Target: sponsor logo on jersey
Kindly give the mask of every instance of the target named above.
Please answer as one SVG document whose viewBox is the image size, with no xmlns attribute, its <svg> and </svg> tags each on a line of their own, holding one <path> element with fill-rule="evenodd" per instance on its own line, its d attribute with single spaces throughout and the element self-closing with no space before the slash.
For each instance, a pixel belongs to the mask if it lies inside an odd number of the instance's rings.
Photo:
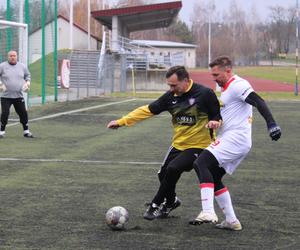
<svg viewBox="0 0 300 250">
<path fill-rule="evenodd" d="M 180 125 L 186 125 L 191 126 L 196 124 L 196 120 L 195 116 L 182 115 L 178 115 L 177 117 L 176 115 L 176 123 Z"/>
</svg>

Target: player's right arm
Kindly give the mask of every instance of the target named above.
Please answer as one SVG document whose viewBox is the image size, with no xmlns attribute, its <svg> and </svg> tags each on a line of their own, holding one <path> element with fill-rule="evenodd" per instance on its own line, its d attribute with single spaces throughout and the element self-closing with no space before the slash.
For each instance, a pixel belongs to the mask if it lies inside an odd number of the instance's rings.
<svg viewBox="0 0 300 250">
<path fill-rule="evenodd" d="M 149 104 L 150 105 L 145 105 L 138 108 L 132 111 L 120 119 L 116 120 L 114 120 L 108 123 L 107 128 L 116 129 L 122 126 L 131 126 L 138 122 L 159 114 L 167 109 L 168 106 L 167 103 L 168 98 L 169 100 L 170 92 L 167 92 L 164 94 L 156 100 Z"/>
<path fill-rule="evenodd" d="M 6 90 L 6 86 L 2 83 L 1 79 L 3 72 L 3 68 L 1 63 L 0 65 L 0 92 L 4 92 Z"/>
<path fill-rule="evenodd" d="M 122 117 L 123 118 L 117 120 L 113 120 L 108 123 L 107 128 L 116 129 L 122 126 L 131 126 L 135 124 L 136 122 L 144 120 L 153 116 L 154 115 L 150 110 L 148 105 L 144 105 L 132 111 L 126 115 Z"/>
</svg>

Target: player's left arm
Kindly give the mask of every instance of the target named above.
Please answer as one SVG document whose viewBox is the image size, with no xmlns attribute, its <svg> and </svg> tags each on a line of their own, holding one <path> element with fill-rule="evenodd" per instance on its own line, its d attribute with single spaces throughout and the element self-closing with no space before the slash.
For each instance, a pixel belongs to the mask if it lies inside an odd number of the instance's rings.
<svg viewBox="0 0 300 250">
<path fill-rule="evenodd" d="M 207 91 L 206 102 L 208 113 L 208 125 L 207 123 L 206 127 L 212 129 L 216 129 L 220 127 L 222 123 L 222 118 L 220 112 L 220 104 L 218 99 L 215 93 L 211 90 Z"/>
<path fill-rule="evenodd" d="M 23 91 L 26 92 L 30 89 L 31 74 L 30 73 L 27 67 L 24 64 L 24 78 L 25 82 L 22 88 Z"/>
<path fill-rule="evenodd" d="M 281 136 L 281 129 L 276 123 L 274 119 L 270 110 L 265 102 L 257 93 L 253 92 L 252 92 L 246 97 L 245 102 L 257 108 L 257 109 L 261 115 L 262 115 L 266 122 L 270 137 L 274 140 L 277 141 Z"/>
</svg>

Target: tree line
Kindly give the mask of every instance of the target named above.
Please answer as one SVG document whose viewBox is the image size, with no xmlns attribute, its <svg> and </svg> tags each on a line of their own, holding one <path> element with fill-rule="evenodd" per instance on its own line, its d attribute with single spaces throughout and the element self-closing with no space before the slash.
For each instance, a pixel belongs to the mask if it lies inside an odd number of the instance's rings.
<svg viewBox="0 0 300 250">
<path fill-rule="evenodd" d="M 277 5 L 269 7 L 270 13 L 262 22 L 254 5 L 247 13 L 235 0 L 232 0 L 228 9 L 218 13 L 214 0 L 198 0 L 193 7 L 193 13 L 190 14 L 191 27 L 177 17 L 171 26 L 167 28 L 145 31 L 133 32 L 130 38 L 139 39 L 165 40 L 197 44 L 197 66 L 208 66 L 208 50 L 209 42 L 208 40 L 209 18 L 211 27 L 211 58 L 226 54 L 233 58 L 236 63 L 242 65 L 257 65 L 260 60 L 272 60 L 276 57 L 285 57 L 295 51 L 296 39 L 296 10 L 295 6 L 286 7 Z M 123 6 L 130 6 L 144 4 L 149 4 L 154 1 L 140 0 L 121 0 L 117 3 Z"/>
<path fill-rule="evenodd" d="M 194 3 L 193 11 L 189 16 L 190 24 L 188 25 L 178 17 L 174 21 L 169 27 L 152 30 L 133 32 L 129 35 L 131 39 L 162 40 L 196 44 L 197 62 L 198 66 L 208 66 L 208 48 L 209 44 L 208 35 L 209 24 L 211 28 L 211 58 L 225 54 L 231 56 L 237 64 L 246 65 L 254 65 L 258 64 L 259 60 L 272 60 L 277 57 L 285 57 L 295 51 L 296 41 L 296 10 L 295 6 L 291 6 L 287 7 L 278 5 L 269 7 L 269 15 L 263 20 L 260 19 L 255 6 L 246 12 L 235 0 L 232 0 L 228 10 L 218 11 L 215 6 L 215 0 L 199 0 Z M 29 33 L 41 27 L 41 0 L 29 0 Z M 87 0 L 74 0 L 74 22 L 87 29 Z M 110 2 L 110 8 L 126 7 L 153 3 L 153 0 L 119 0 L 113 6 Z M 54 0 L 45 0 L 45 21 L 49 22 L 54 19 Z M 69 18 L 69 1 L 62 0 L 58 0 L 58 7 L 59 13 Z M 102 31 L 102 25 L 97 21 L 91 18 L 91 34 L 101 37 Z M 11 0 L 11 10 L 12 20 L 17 20 L 18 12 L 18 1 Z M 91 11 L 102 9 L 103 0 L 91 0 Z M 6 9 L 2 7 L 0 10 L 0 16 L 5 17 Z"/>
</svg>

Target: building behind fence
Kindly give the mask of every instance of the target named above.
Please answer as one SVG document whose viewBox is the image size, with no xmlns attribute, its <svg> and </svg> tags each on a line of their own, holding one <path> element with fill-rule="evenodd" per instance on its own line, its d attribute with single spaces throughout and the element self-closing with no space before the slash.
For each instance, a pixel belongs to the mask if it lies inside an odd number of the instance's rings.
<svg viewBox="0 0 300 250">
<path fill-rule="evenodd" d="M 28 47 L 22 49 L 22 53 L 27 53 L 27 60 L 23 63 L 28 64 L 32 77 L 32 87 L 29 97 L 29 105 L 54 101 L 61 101 L 78 99 L 90 96 L 97 96 L 116 92 L 165 90 L 167 86 L 164 82 L 165 71 L 172 65 L 184 65 L 188 67 L 195 67 L 195 45 L 190 44 L 176 43 L 168 41 L 131 40 L 122 33 L 116 35 L 112 27 L 107 27 L 103 33 L 102 39 L 89 33 L 86 29 L 75 23 L 70 26 L 69 18 L 58 14 L 57 0 L 47 0 L 39 2 L 34 2 L 37 6 L 32 6 L 33 2 L 29 0 L 11 0 L 6 3 L 6 8 L 0 12 L 0 19 L 28 24 Z M 17 28 L 0 25 L 0 61 L 5 61 L 8 50 L 15 50 L 21 54 L 20 41 L 20 34 Z M 167 18 L 164 25 L 170 25 L 171 21 L 176 15 L 181 7 L 181 2 L 170 5 L 166 4 L 149 5 L 153 10 L 158 11 L 162 8 Z M 72 45 L 71 47 L 69 37 L 71 26 L 73 35 Z M 90 46 L 88 50 L 88 38 Z"/>
</svg>

